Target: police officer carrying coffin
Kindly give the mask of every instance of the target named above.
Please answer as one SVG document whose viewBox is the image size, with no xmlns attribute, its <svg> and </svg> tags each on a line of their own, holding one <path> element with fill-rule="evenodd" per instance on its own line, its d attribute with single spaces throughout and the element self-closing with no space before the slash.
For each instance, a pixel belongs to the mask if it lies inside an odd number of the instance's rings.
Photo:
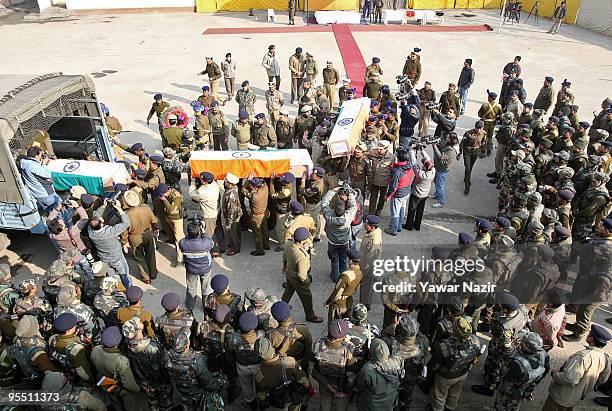
<svg viewBox="0 0 612 411">
<path fill-rule="evenodd" d="M 398 324 L 389 325 L 383 332 L 383 338 L 389 345 L 391 354 L 399 356 L 403 360 L 404 374 L 400 381 L 398 400 L 399 409 L 404 410 L 408 410 L 413 398 L 413 392 L 418 378 L 426 373 L 425 359 L 429 350 L 429 342 L 427 338 L 419 332 L 419 325 L 414 317 L 406 315 L 401 317 Z"/>
<path fill-rule="evenodd" d="M 222 387 L 222 380 L 210 371 L 207 364 L 207 357 L 200 352 L 192 350 L 190 346 L 190 330 L 184 327 L 174 338 L 173 349 L 166 352 L 164 359 L 164 366 L 178 392 L 184 411 L 190 411 L 214 409 L 223 409 L 223 403 L 219 393 Z"/>
<path fill-rule="evenodd" d="M 524 400 L 530 401 L 534 400 L 532 394 L 537 384 L 544 379 L 548 372 L 550 367 L 549 362 L 549 355 L 543 348 L 543 342 L 540 336 L 533 332 L 528 332 L 522 336 L 519 348 L 508 364 L 507 371 L 506 371 L 496 393 L 494 407 L 495 411 L 519 411 Z"/>
<path fill-rule="evenodd" d="M 245 403 L 252 409 L 257 409 L 257 406 L 254 377 L 259 368 L 260 359 L 258 354 L 255 350 L 255 344 L 258 339 L 264 337 L 264 332 L 261 330 L 257 330 L 258 324 L 258 317 L 252 312 L 248 311 L 241 314 L 238 323 L 241 331 L 232 334 L 228 341 L 227 353 L 231 363 L 235 365 L 237 375 L 242 397 Z"/>
<path fill-rule="evenodd" d="M 166 293 L 161 300 L 161 304 L 165 311 L 165 313 L 158 317 L 155 322 L 155 328 L 159 336 L 158 340 L 163 344 L 166 349 L 171 349 L 176 334 L 184 327 L 191 329 L 195 325 L 193 316 L 190 310 L 179 308 L 180 298 L 177 293 Z"/>
<path fill-rule="evenodd" d="M 518 332 L 524 328 L 528 320 L 528 313 L 525 307 L 521 305 L 516 297 L 508 293 L 502 293 L 497 296 L 501 304 L 501 309 L 496 315 L 491 324 L 491 338 L 487 357 L 484 366 L 484 385 L 473 385 L 472 390 L 479 394 L 492 397 L 500 383 L 502 375 L 506 368 L 510 357 L 515 351 L 515 346 L 518 336 Z"/>
<path fill-rule="evenodd" d="M 164 368 L 164 350 L 161 344 L 157 340 L 147 337 L 144 333 L 144 325 L 136 315 L 122 325 L 122 334 L 127 340 L 127 350 L 125 350 L 126 356 L 129 358 L 131 367 L 135 380 L 145 393 L 149 402 L 149 408 L 153 411 L 158 411 L 167 410 L 172 408 L 172 387 L 167 374 Z"/>
<path fill-rule="evenodd" d="M 316 342 L 313 349 L 314 366 L 312 372 L 313 378 L 319 382 L 321 403 L 320 410 L 325 411 L 337 410 L 342 411 L 347 410 L 357 367 L 356 361 L 352 354 L 353 346 L 345 340 L 348 330 L 348 323 L 341 319 L 328 322 L 328 336 Z"/>
</svg>

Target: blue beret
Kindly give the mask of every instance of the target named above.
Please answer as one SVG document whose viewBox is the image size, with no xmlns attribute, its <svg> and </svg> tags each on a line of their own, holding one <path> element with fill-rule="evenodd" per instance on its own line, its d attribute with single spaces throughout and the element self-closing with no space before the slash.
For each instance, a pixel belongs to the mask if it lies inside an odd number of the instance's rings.
<svg viewBox="0 0 612 411">
<path fill-rule="evenodd" d="M 215 180 L 215 176 L 212 173 L 208 172 L 203 172 L 200 174 L 200 178 L 208 183 L 210 183 L 214 181 Z"/>
<path fill-rule="evenodd" d="M 294 232 L 294 241 L 303 241 L 309 238 L 309 232 L 307 228 L 303 227 L 298 227 Z"/>
<path fill-rule="evenodd" d="M 490 92 L 488 89 L 487 91 L 488 97 L 494 99 L 496 99 L 498 96 L 499 95 L 495 92 Z"/>
<path fill-rule="evenodd" d="M 520 307 L 520 303 L 517 297 L 512 294 L 508 293 L 502 293 L 499 295 L 500 299 L 500 304 L 505 308 L 511 311 L 513 311 L 519 308 Z"/>
<path fill-rule="evenodd" d="M 370 214 L 372 215 L 368 215 L 365 217 L 365 221 L 369 224 L 373 226 L 377 226 L 380 224 L 381 220 L 381 219 L 379 216 Z"/>
<path fill-rule="evenodd" d="M 352 248 L 348 250 L 347 253 L 348 258 L 354 262 L 359 262 L 361 259 L 361 254 L 359 250 L 355 248 Z"/>
<path fill-rule="evenodd" d="M 519 94 L 517 90 L 512 90 L 514 91 L 511 91 L 510 95 L 517 95 L 518 97 L 518 93 Z"/>
<path fill-rule="evenodd" d="M 255 119 L 265 119 L 265 117 L 266 117 L 264 113 L 259 113 L 255 115 Z"/>
<path fill-rule="evenodd" d="M 390 114 L 397 114 L 397 110 L 395 108 L 391 107 L 387 109 L 386 112 Z"/>
<path fill-rule="evenodd" d="M 558 235 L 565 238 L 568 238 L 572 236 L 571 230 L 561 225 L 557 225 L 554 230 Z"/>
<path fill-rule="evenodd" d="M 154 100 L 161 100 L 163 97 L 161 93 L 158 93 L 154 95 Z"/>
<path fill-rule="evenodd" d="M 241 84 L 241 87 L 244 87 L 250 84 L 248 80 L 244 80 Z"/>
<path fill-rule="evenodd" d="M 60 315 L 55 319 L 54 324 L 55 329 L 60 332 L 65 332 L 70 329 L 77 325 L 77 318 L 74 314 L 67 312 Z"/>
<path fill-rule="evenodd" d="M 202 104 L 199 101 L 195 100 L 197 101 L 192 101 L 191 105 L 194 111 L 196 111 L 200 112 L 204 110 L 204 108 Z"/>
<path fill-rule="evenodd" d="M 496 223 L 501 227 L 505 229 L 510 227 L 511 225 L 511 224 L 510 220 L 504 217 L 497 217 L 495 220 Z"/>
<path fill-rule="evenodd" d="M 469 234 L 464 232 L 460 232 L 458 237 L 459 241 L 459 243 L 465 245 L 469 245 L 473 244 L 474 241 L 473 237 Z"/>
<path fill-rule="evenodd" d="M 128 186 L 126 184 L 118 183 L 116 184 L 114 184 L 114 188 L 115 192 L 124 192 L 128 190 Z"/>
<path fill-rule="evenodd" d="M 214 313 L 214 317 L 217 322 L 222 323 L 226 322 L 228 319 L 231 312 L 230 306 L 223 304 L 219 305 L 218 305 Z"/>
<path fill-rule="evenodd" d="M 80 198 L 81 202 L 83 206 L 88 207 L 93 204 L 95 200 L 93 196 L 89 194 L 82 194 Z"/>
<path fill-rule="evenodd" d="M 490 231 L 492 227 L 490 221 L 489 221 L 486 219 L 482 218 L 478 218 L 476 221 L 476 224 L 479 229 L 483 230 Z"/>
<path fill-rule="evenodd" d="M 295 181 L 295 177 L 292 173 L 288 172 L 282 174 L 280 178 L 281 183 L 286 184 L 291 184 Z"/>
<path fill-rule="evenodd" d="M 253 179 L 247 181 L 252 185 L 258 187 L 263 185 L 264 181 L 263 179 L 258 177 L 254 177 Z"/>
<path fill-rule="evenodd" d="M 159 184 L 157 189 L 156 192 L 158 199 L 162 197 L 168 190 L 168 186 L 164 183 L 160 183 L 162 184 Z"/>
<path fill-rule="evenodd" d="M 374 99 L 372 99 L 371 102 L 371 107 L 375 106 L 380 105 L 380 102 L 378 100 Z"/>
<path fill-rule="evenodd" d="M 387 85 L 383 85 L 381 88 L 381 92 L 386 93 L 390 92 L 390 87 Z"/>
<path fill-rule="evenodd" d="M 572 127 L 571 126 L 566 128 L 565 128 L 564 132 L 568 132 L 572 134 L 573 134 L 577 131 Z"/>
<path fill-rule="evenodd" d="M 321 167 L 314 167 L 312 173 L 313 174 L 318 175 L 316 176 L 323 177 L 325 174 L 325 170 Z"/>
<path fill-rule="evenodd" d="M 372 60 L 373 63 L 375 64 L 380 63 L 380 58 L 376 57 L 375 56 Z"/>
<path fill-rule="evenodd" d="M 228 287 L 229 283 L 228 277 L 222 274 L 216 274 L 211 280 L 211 288 L 217 293 L 222 293 Z"/>
<path fill-rule="evenodd" d="M 545 258 L 552 258 L 556 255 L 555 254 L 554 250 L 550 247 L 544 244 L 540 244 L 537 248 L 540 256 L 544 257 Z"/>
<path fill-rule="evenodd" d="M 595 340 L 596 340 L 602 343 L 606 343 L 612 340 L 612 336 L 608 330 L 606 328 L 596 324 L 592 324 L 591 327 L 591 334 Z"/>
<path fill-rule="evenodd" d="M 238 114 L 239 119 L 248 119 L 249 117 L 249 113 L 245 110 L 240 110 Z"/>
<path fill-rule="evenodd" d="M 210 90 L 209 86 L 206 85 L 202 87 L 202 91 L 208 91 Z"/>
<path fill-rule="evenodd" d="M 143 144 L 141 143 L 135 143 L 129 148 L 133 151 L 135 151 L 143 149 Z"/>
<path fill-rule="evenodd" d="M 590 123 L 589 123 L 585 121 L 580 121 L 579 124 L 580 127 L 584 129 L 588 129 L 590 127 Z"/>
<path fill-rule="evenodd" d="M 603 219 L 602 223 L 603 227 L 610 231 L 612 231 L 612 219 L 610 218 L 605 218 L 607 219 Z"/>
<path fill-rule="evenodd" d="M 528 102 L 524 104 L 524 107 L 531 108 L 535 107 L 534 106 L 533 103 Z"/>
<path fill-rule="evenodd" d="M 549 119 L 549 121 L 553 123 L 558 124 L 560 120 L 559 117 L 555 116 L 551 116 Z"/>
<path fill-rule="evenodd" d="M 118 346 L 122 339 L 121 330 L 116 326 L 112 326 L 107 328 L 102 332 L 101 339 L 104 346 L 108 348 L 112 348 Z"/>
<path fill-rule="evenodd" d="M 138 168 L 134 170 L 134 174 L 138 177 L 143 178 L 145 177 L 147 173 L 146 170 L 139 168 Z"/>
<path fill-rule="evenodd" d="M 304 206 L 299 202 L 294 200 L 290 202 L 290 206 L 291 212 L 295 214 L 299 214 L 304 212 Z"/>
<path fill-rule="evenodd" d="M 348 322 L 344 319 L 338 319 L 331 321 L 328 325 L 328 332 L 329 336 L 335 339 L 339 339 L 343 338 L 347 335 L 349 327 L 348 326 Z"/>
<path fill-rule="evenodd" d="M 297 47 L 295 50 L 296 54 L 299 54 L 303 52 L 301 51 L 303 51 L 301 47 Z"/>
<path fill-rule="evenodd" d="M 285 302 L 281 300 L 274 303 L 271 308 L 271 313 L 274 318 L 278 321 L 283 321 L 289 318 L 291 311 L 291 307 Z"/>
<path fill-rule="evenodd" d="M 257 328 L 258 324 L 258 318 L 252 311 L 247 311 L 240 315 L 239 321 L 239 325 L 243 332 L 247 332 L 251 331 Z"/>
<path fill-rule="evenodd" d="M 522 85 L 523 85 L 523 79 L 521 78 L 519 78 L 515 80 L 516 83 Z"/>
<path fill-rule="evenodd" d="M 143 295 L 143 291 L 140 287 L 136 286 L 131 286 L 127 289 L 126 294 L 127 300 L 131 303 L 135 303 L 141 299 Z"/>
<path fill-rule="evenodd" d="M 155 163 L 156 164 L 162 164 L 164 159 L 163 158 L 162 156 L 156 155 L 151 155 L 149 158 L 151 162 Z"/>
<path fill-rule="evenodd" d="M 180 297 L 175 293 L 171 292 L 164 295 L 161 300 L 161 304 L 163 308 L 167 311 L 172 311 L 179 307 L 180 301 Z"/>
<path fill-rule="evenodd" d="M 214 100 L 211 104 L 211 107 L 217 107 L 219 106 L 219 102 L 215 100 L 215 102 Z"/>
<path fill-rule="evenodd" d="M 554 78 L 550 76 L 546 76 L 545 79 L 546 81 L 551 83 L 554 82 Z"/>
</svg>

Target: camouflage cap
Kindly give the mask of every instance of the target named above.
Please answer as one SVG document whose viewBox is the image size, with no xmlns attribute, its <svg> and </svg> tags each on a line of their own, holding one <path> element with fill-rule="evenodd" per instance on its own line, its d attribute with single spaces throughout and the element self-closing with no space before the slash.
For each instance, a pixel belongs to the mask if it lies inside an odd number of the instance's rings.
<svg viewBox="0 0 612 411">
<path fill-rule="evenodd" d="M 593 166 L 598 166 L 604 163 L 604 161 L 603 157 L 597 155 L 591 154 L 593 155 L 589 155 L 588 160 L 589 163 Z"/>
<path fill-rule="evenodd" d="M 11 277 L 10 266 L 7 264 L 0 264 L 0 283 L 4 283 L 8 281 Z"/>
<path fill-rule="evenodd" d="M 538 192 L 533 192 L 528 194 L 528 202 L 532 204 L 537 205 L 541 204 L 542 200 L 542 195 Z"/>
<path fill-rule="evenodd" d="M 586 138 L 576 138 L 573 143 L 573 145 L 583 150 L 588 146 L 589 140 Z"/>
<path fill-rule="evenodd" d="M 114 291 L 117 287 L 119 282 L 119 280 L 113 277 L 105 277 L 102 281 L 101 285 L 100 286 L 100 290 L 106 293 Z"/>
<path fill-rule="evenodd" d="M 564 150 L 554 154 L 554 156 L 566 162 L 570 159 L 570 153 Z"/>
<path fill-rule="evenodd" d="M 515 243 L 513 239 L 508 236 L 504 234 L 499 237 L 498 241 L 498 245 L 505 249 L 509 249 L 513 248 Z"/>
<path fill-rule="evenodd" d="M 94 277 L 105 277 L 107 273 L 108 269 L 108 265 L 105 262 L 101 261 L 97 261 L 92 264 L 92 271 L 94 275 Z"/>
<path fill-rule="evenodd" d="M 262 288 L 258 287 L 253 287 L 246 290 L 245 291 L 245 297 L 251 302 L 256 305 L 261 304 L 266 301 L 267 295 L 266 293 Z"/>
<path fill-rule="evenodd" d="M 539 144 L 544 146 L 544 147 L 548 149 L 552 147 L 553 143 L 550 139 L 546 138 L 541 138 Z"/>
<path fill-rule="evenodd" d="M 521 175 L 526 175 L 532 172 L 532 167 L 531 165 L 527 163 L 522 163 L 520 162 L 516 164 L 516 168 L 519 173 L 521 173 Z"/>
<path fill-rule="evenodd" d="M 18 325 L 15 331 L 15 336 L 22 338 L 29 338 L 39 334 L 39 326 L 38 321 L 36 317 L 31 315 L 24 315 L 19 321 Z"/>
<path fill-rule="evenodd" d="M 264 337 L 259 337 L 255 343 L 255 349 L 260 357 L 264 360 L 268 360 L 273 358 L 276 353 L 274 347 L 269 339 Z"/>
<path fill-rule="evenodd" d="M 58 259 L 53 262 L 50 266 L 47 272 L 47 275 L 52 276 L 60 276 L 65 274 L 66 273 L 66 269 L 67 267 L 65 262 L 61 260 Z"/>
<path fill-rule="evenodd" d="M 185 351 L 189 345 L 189 341 L 191 333 L 189 327 L 182 327 L 180 331 L 175 335 L 173 342 L 173 348 L 177 353 L 181 353 Z"/>
<path fill-rule="evenodd" d="M 77 295 L 76 288 L 75 284 L 66 284 L 61 286 L 60 290 L 57 297 L 57 301 L 58 305 L 64 307 L 70 305 L 75 299 Z"/>
<path fill-rule="evenodd" d="M 507 121 L 511 121 L 514 120 L 514 114 L 511 112 L 507 112 L 502 114 L 502 119 Z"/>
<path fill-rule="evenodd" d="M 23 295 L 27 294 L 28 293 L 36 287 L 36 282 L 32 279 L 21 281 L 18 286 L 18 291 Z"/>
<path fill-rule="evenodd" d="M 574 170 L 570 167 L 562 167 L 557 170 L 558 177 L 561 179 L 566 180 L 567 180 L 571 179 L 574 175 L 575 174 Z"/>
<path fill-rule="evenodd" d="M 370 352 L 373 358 L 374 359 L 379 362 L 385 362 L 388 360 L 390 353 L 389 348 L 385 342 L 382 339 L 376 338 L 371 341 L 370 347 Z"/>
<path fill-rule="evenodd" d="M 415 318 L 409 315 L 404 315 L 400 318 L 399 329 L 401 332 L 402 336 L 407 337 L 411 337 L 415 336 L 418 332 L 419 326 Z"/>
<path fill-rule="evenodd" d="M 453 322 L 453 336 L 461 339 L 465 339 L 469 338 L 472 334 L 472 327 L 470 323 L 462 316 L 457 318 Z"/>
<path fill-rule="evenodd" d="M 608 180 L 609 182 L 609 176 L 603 172 L 597 171 L 591 175 L 592 180 L 603 183 L 606 183 Z"/>
<path fill-rule="evenodd" d="M 542 213 L 542 217 L 544 217 L 550 221 L 557 221 L 559 217 L 557 211 L 554 210 L 549 208 L 545 208 Z"/>
<path fill-rule="evenodd" d="M 529 222 L 528 227 L 529 231 L 534 234 L 536 235 L 540 235 L 543 233 L 544 227 L 540 222 L 536 220 L 533 220 Z"/>
<path fill-rule="evenodd" d="M 366 320 L 368 315 L 368 311 L 366 306 L 362 303 L 358 303 L 353 306 L 353 307 L 351 316 L 353 320 L 360 323 Z"/>
<path fill-rule="evenodd" d="M 66 377 L 60 372 L 47 372 L 44 377 L 42 384 L 42 390 L 48 392 L 60 392 L 67 382 Z"/>
<path fill-rule="evenodd" d="M 59 259 L 67 265 L 72 262 L 78 251 L 75 246 L 75 248 L 69 249 L 64 251 L 60 254 Z"/>
<path fill-rule="evenodd" d="M 515 193 L 513 197 L 514 203 L 520 206 L 525 206 L 527 203 L 527 197 L 525 194 L 518 192 L 516 193 Z"/>
<path fill-rule="evenodd" d="M 596 129 L 594 134 L 595 134 L 594 138 L 596 141 L 600 141 L 605 140 L 609 137 L 609 132 L 605 130 L 601 129 Z"/>
<path fill-rule="evenodd" d="M 522 177 L 521 180 L 524 184 L 528 185 L 532 185 L 537 183 L 537 181 L 533 175 L 529 174 Z"/>
<path fill-rule="evenodd" d="M 527 332 L 521 339 L 521 351 L 528 353 L 535 353 L 541 351 L 543 346 L 543 341 L 541 337 L 537 333 L 533 332 Z"/>
<path fill-rule="evenodd" d="M 135 337 L 139 329 L 143 329 L 144 327 L 138 316 L 134 316 L 124 323 L 122 327 L 122 333 L 125 338 L 131 339 Z"/>
</svg>

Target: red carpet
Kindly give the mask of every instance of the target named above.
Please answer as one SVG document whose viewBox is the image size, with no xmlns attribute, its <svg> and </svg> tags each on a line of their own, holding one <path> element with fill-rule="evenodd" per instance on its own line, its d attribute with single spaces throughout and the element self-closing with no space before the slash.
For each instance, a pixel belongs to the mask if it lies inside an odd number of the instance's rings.
<svg viewBox="0 0 612 411">
<path fill-rule="evenodd" d="M 366 66 L 364 59 L 356 42 L 351 32 L 352 29 L 360 26 L 351 26 L 344 24 L 332 24 L 332 29 L 339 49 L 342 56 L 344 65 L 347 75 L 351 80 L 352 86 L 356 88 L 358 96 L 362 96 L 362 92 L 364 85 L 364 78 Z"/>
<path fill-rule="evenodd" d="M 229 28 L 212 28 L 206 29 L 202 34 L 207 35 L 238 34 L 258 34 L 275 33 L 308 32 L 329 32 L 334 31 L 332 26 L 346 26 L 350 31 L 363 32 L 460 32 L 484 32 L 493 30 L 487 25 L 463 25 L 455 26 L 433 25 L 428 26 L 412 25 L 333 25 L 318 25 L 317 24 L 304 26 L 276 26 Z"/>
</svg>

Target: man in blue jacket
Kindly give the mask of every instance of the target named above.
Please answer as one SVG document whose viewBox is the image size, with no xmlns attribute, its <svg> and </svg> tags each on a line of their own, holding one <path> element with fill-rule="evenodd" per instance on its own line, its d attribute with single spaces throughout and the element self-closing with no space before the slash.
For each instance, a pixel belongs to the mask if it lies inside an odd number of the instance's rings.
<svg viewBox="0 0 612 411">
<path fill-rule="evenodd" d="M 392 165 L 389 186 L 385 198 L 386 200 L 390 200 L 391 216 L 391 224 L 389 228 L 384 231 L 394 237 L 402 228 L 402 224 L 405 218 L 406 204 L 411 192 L 411 186 L 414 179 L 414 171 L 409 160 L 409 152 L 403 147 L 399 147 L 396 153 L 398 161 Z"/>
<path fill-rule="evenodd" d="M 420 108 L 420 99 L 417 93 L 416 89 L 412 88 L 409 97 L 400 101 L 401 114 L 400 119 L 400 145 L 407 149 L 409 148 L 414 134 L 414 128 L 418 122 L 420 117 L 419 106 Z"/>
<path fill-rule="evenodd" d="M 43 150 L 37 146 L 33 146 L 28 149 L 26 157 L 21 159 L 20 166 L 22 177 L 27 187 L 39 206 L 43 208 L 45 211 L 49 211 L 56 207 L 61 201 L 61 199 L 54 189 L 51 173 L 46 166 L 48 159 L 43 158 Z"/>
<path fill-rule="evenodd" d="M 205 302 L 204 300 L 209 293 L 208 290 L 211 277 L 212 259 L 210 252 L 214 246 L 214 242 L 207 234 L 202 232 L 202 227 L 200 223 L 196 222 L 190 222 L 187 227 L 187 238 L 179 240 L 179 247 L 182 253 L 186 272 L 186 284 L 187 286 L 185 304 L 188 309 L 193 310 L 197 296 L 198 280 L 200 281 L 200 286 L 203 306 Z"/>
</svg>

